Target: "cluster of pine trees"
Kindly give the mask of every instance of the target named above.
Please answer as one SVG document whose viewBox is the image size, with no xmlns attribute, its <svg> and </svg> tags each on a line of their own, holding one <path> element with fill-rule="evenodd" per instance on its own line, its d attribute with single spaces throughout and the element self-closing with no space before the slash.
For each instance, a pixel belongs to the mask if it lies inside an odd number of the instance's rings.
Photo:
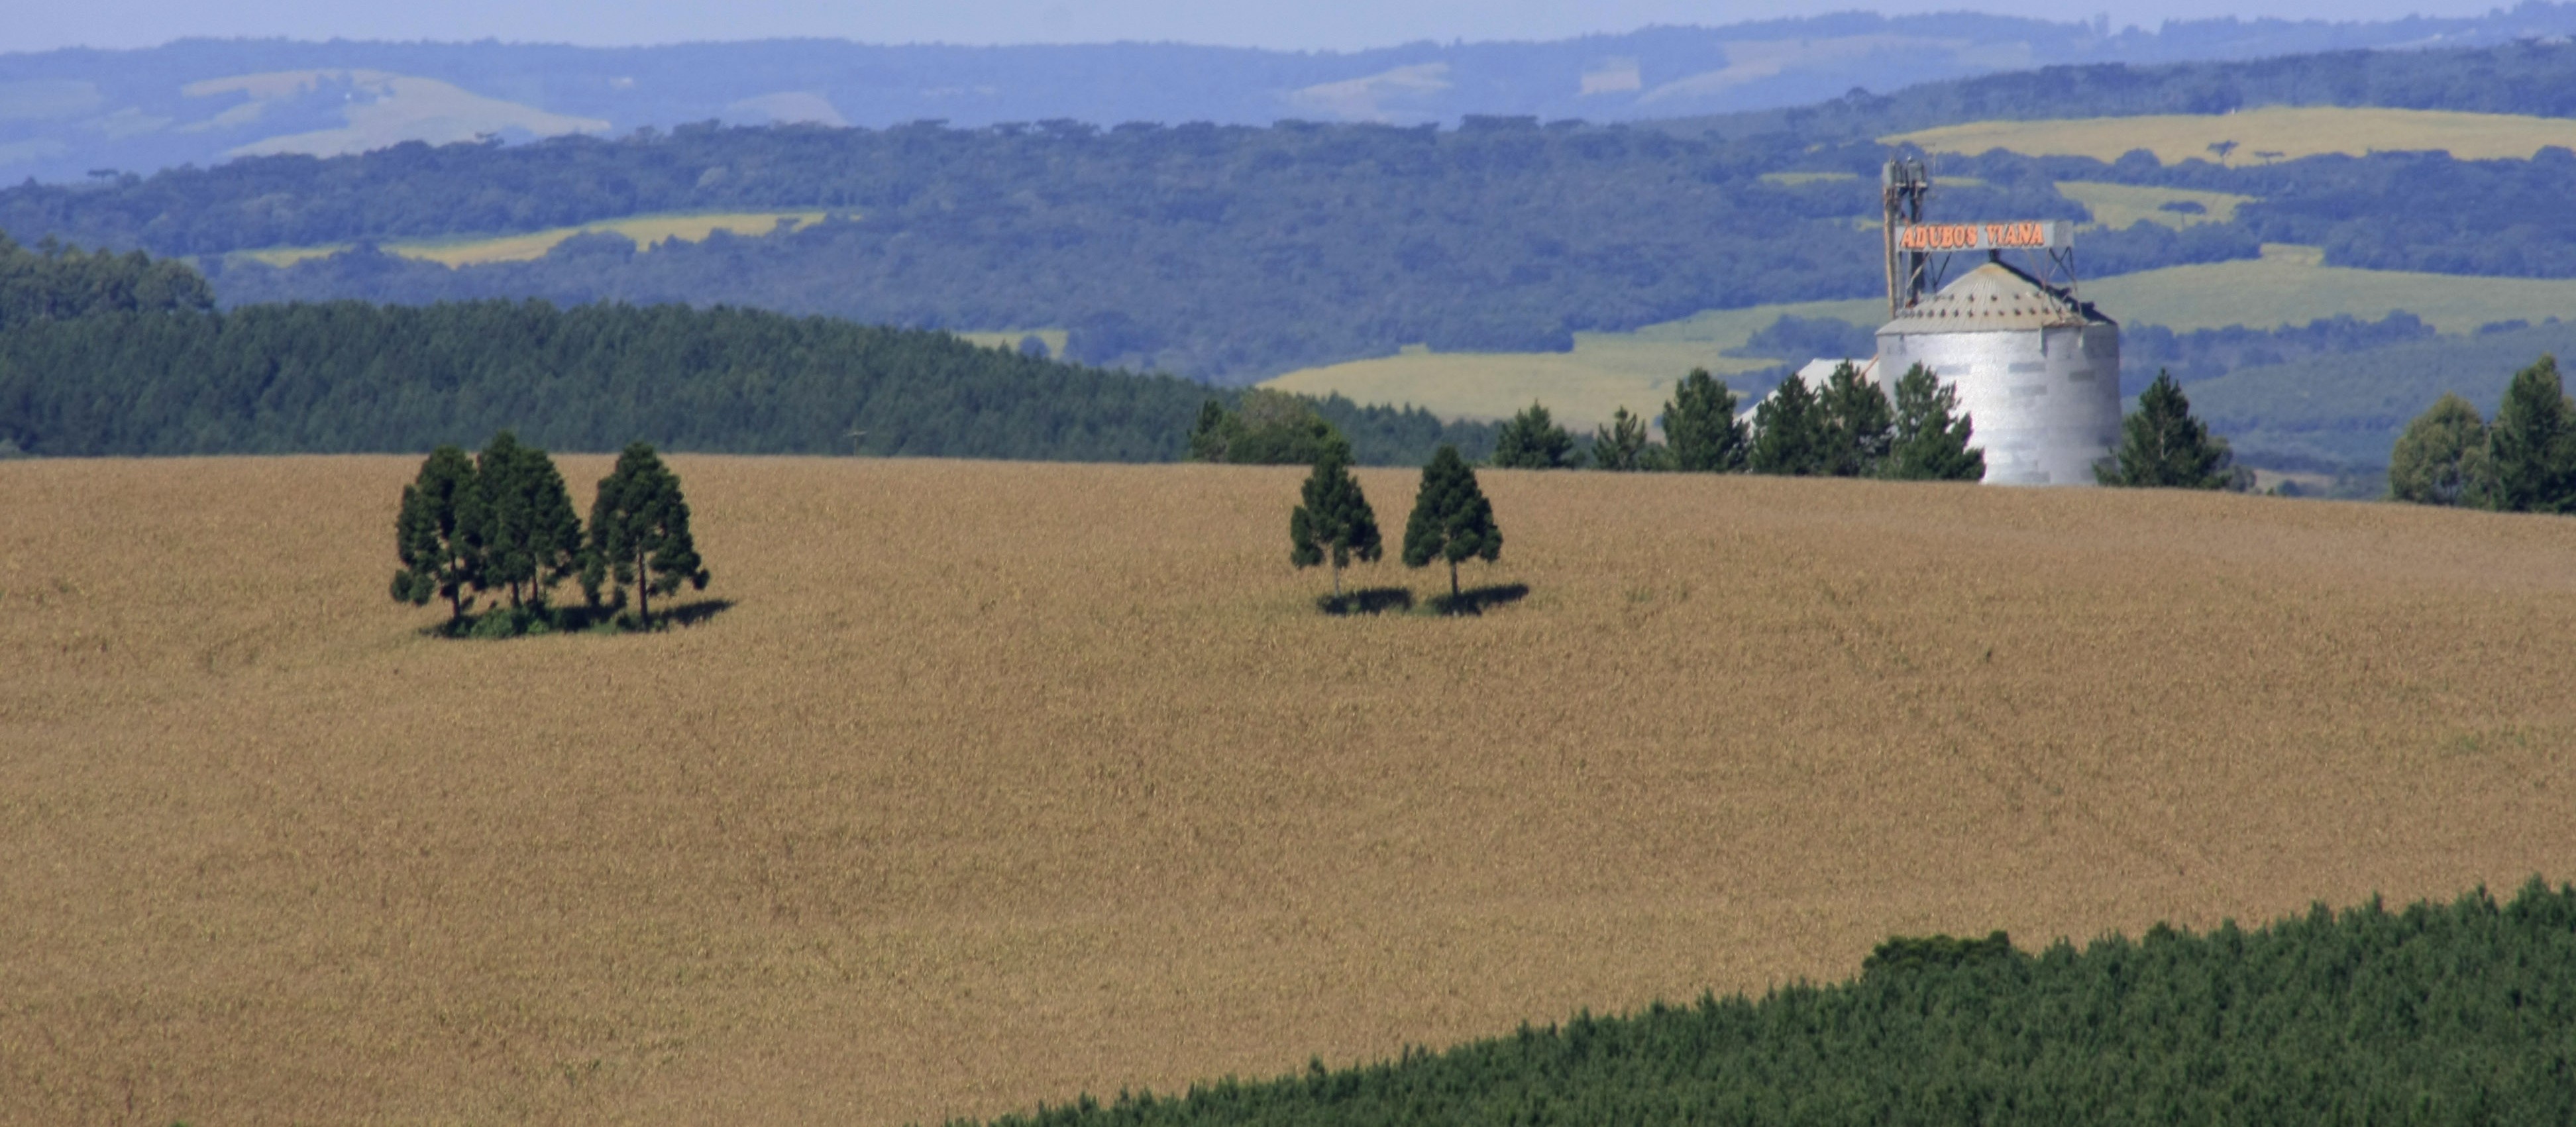
<svg viewBox="0 0 2576 1127">
<path fill-rule="evenodd" d="M 2543 355 L 2536 363 L 2519 371 L 2507 388 L 2494 420 L 2486 420 L 2470 402 L 2448 393 L 2409 425 L 2393 448 L 2389 472 L 2391 496 L 2402 501 L 2513 512 L 2576 513 L 2576 401 L 2567 396 L 2554 355 Z"/>
<path fill-rule="evenodd" d="M 2159 925 L 2137 940 L 2113 935 L 2078 949 L 2062 940 L 2033 955 L 2004 938 L 1890 940 L 1852 981 L 1781 987 L 1761 998 L 1703 996 L 1695 1005 L 1654 1005 L 1623 1017 L 1580 1016 L 1435 1053 L 1407 1047 L 1397 1059 L 1332 1071 L 1317 1060 L 1303 1073 L 1266 1081 L 1220 1080 L 1177 1095 L 1124 1094 L 1106 1103 L 1089 1098 L 998 1121 L 1008 1127 L 1163 1127 L 1431 1123 L 1470 1125 L 1693 1123 L 1725 1127 L 1976 1127 L 1994 1124 L 2256 1127 L 2295 1124 L 2555 1125 L 2576 1122 L 2576 889 L 2533 881 L 2502 905 L 2481 889 L 2452 903 L 2314 911 L 2251 931 L 2230 923 L 2198 936 Z"/>
<path fill-rule="evenodd" d="M 677 478 L 648 443 L 627 446 L 609 476 L 601 480 L 586 531 L 551 456 L 503 431 L 472 457 L 456 446 L 440 446 L 426 459 L 414 482 L 404 488 L 396 524 L 396 551 L 402 565 L 390 584 L 393 599 L 417 606 L 438 598 L 450 602 L 449 633 L 502 636 L 550 630 L 624 608 L 628 588 L 635 592 L 637 613 L 623 622 L 638 628 L 651 626 L 651 597 L 676 593 L 683 584 L 703 590 L 711 576 L 694 547 L 689 510 Z M 557 614 L 549 604 L 552 590 L 566 580 L 577 581 L 586 605 L 578 615 Z M 506 591 L 508 605 L 477 620 L 468 616 L 481 595 Z"/>
<path fill-rule="evenodd" d="M 1489 501 L 1483 494 L 1471 466 L 1454 446 L 1443 444 L 1425 466 L 1412 513 L 1407 520 L 1401 558 L 1408 568 L 1424 568 L 1438 560 L 1449 565 L 1451 594 L 1437 605 L 1448 611 L 1471 609 L 1459 582 L 1458 565 L 1470 559 L 1498 562 L 1503 540 Z M 1291 562 L 1299 568 L 1329 564 L 1335 585 L 1326 609 L 1344 611 L 1340 572 L 1354 561 L 1373 562 L 1383 557 L 1383 543 L 1376 516 L 1351 468 L 1346 446 L 1326 444 L 1303 485 L 1300 504 L 1291 511 Z"/>
<path fill-rule="evenodd" d="M 1811 388 L 1794 373 L 1756 407 L 1749 425 L 1737 415 L 1738 396 L 1723 382 L 1696 368 L 1681 380 L 1661 413 L 1665 442 L 1652 442 L 1646 418 L 1619 407 L 1610 423 L 1596 429 L 1587 451 L 1538 403 L 1506 423 L 1496 437 L 1492 465 L 1505 468 L 1595 468 L 1612 471 L 1745 472 L 1794 476 L 1878 477 L 1905 480 L 1979 480 L 1985 472 L 1983 453 L 1971 447 L 1973 419 L 1958 410 L 1956 392 L 1918 363 L 1898 382 L 1895 402 L 1848 361 L 1837 366 L 1822 388 Z"/>
</svg>

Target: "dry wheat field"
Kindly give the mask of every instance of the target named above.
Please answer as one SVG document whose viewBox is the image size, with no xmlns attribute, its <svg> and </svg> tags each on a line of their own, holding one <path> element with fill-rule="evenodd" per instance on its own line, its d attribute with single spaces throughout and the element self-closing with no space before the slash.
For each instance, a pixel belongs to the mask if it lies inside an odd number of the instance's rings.
<svg viewBox="0 0 2576 1127">
<path fill-rule="evenodd" d="M 392 511 L 416 458 L 0 463 L 0 1120 L 15 1123 L 897 1123 L 994 1114 L 1072 1096 L 1365 1060 L 1593 1011 L 1847 974 L 1888 933 L 2010 931 L 2023 946 L 2172 922 L 2261 921 L 2308 906 L 2576 877 L 2576 521 L 2238 497 L 1670 476 L 1485 472 L 1507 547 L 1467 579 L 1531 589 L 1479 618 L 1319 616 L 1324 574 L 1290 569 L 1284 528 L 1301 470 L 678 457 L 722 610 L 667 634 L 457 642 L 422 635 L 443 611 L 390 603 Z M 1362 474 L 1390 536 L 1400 532 L 1414 474 Z M 1429 594 L 1446 581 L 1387 562 L 1352 578 Z M 581 507 L 607 461 L 565 459 Z"/>
</svg>

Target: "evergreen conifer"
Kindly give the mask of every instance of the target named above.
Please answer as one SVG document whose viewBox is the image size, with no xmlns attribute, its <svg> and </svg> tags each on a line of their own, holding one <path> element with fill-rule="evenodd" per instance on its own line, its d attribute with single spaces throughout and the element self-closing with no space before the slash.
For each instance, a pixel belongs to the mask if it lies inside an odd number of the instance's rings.
<svg viewBox="0 0 2576 1127">
<path fill-rule="evenodd" d="M 1489 502 L 1482 493 L 1473 470 L 1450 444 L 1443 444 L 1426 466 L 1406 531 L 1402 558 L 1407 567 L 1422 568 L 1439 558 L 1449 563 L 1453 604 L 1460 594 L 1457 564 L 1471 557 L 1491 562 L 1498 560 L 1503 541 Z"/>
<path fill-rule="evenodd" d="M 1316 461 L 1301 491 L 1302 504 L 1291 513 L 1292 564 L 1300 569 L 1329 562 L 1333 580 L 1333 597 L 1338 600 L 1341 594 L 1340 574 L 1353 558 L 1372 562 L 1382 556 L 1382 539 L 1374 514 L 1349 466 L 1348 448 L 1333 445 Z"/>
<path fill-rule="evenodd" d="M 649 600 L 652 594 L 675 594 L 683 582 L 702 590 L 711 578 L 695 548 L 690 529 L 690 514 L 678 480 L 647 443 L 635 442 L 622 452 L 610 476 L 601 480 L 590 520 L 589 543 L 580 583 L 594 603 L 603 584 L 620 590 L 631 583 L 638 594 L 638 624 L 650 625 Z"/>
<path fill-rule="evenodd" d="M 1973 432 L 1972 418 L 1957 411 L 1956 389 L 1942 384 L 1931 370 L 1918 363 L 1910 368 L 1897 385 L 1892 445 L 1883 469 L 1885 476 L 1902 480 L 1981 480 L 1985 471 L 1983 451 L 1969 447 Z"/>
<path fill-rule="evenodd" d="M 2518 372 L 2509 385 L 2489 433 L 2495 488 L 2495 505 L 2505 511 L 2560 513 L 2576 511 L 2576 406 L 2567 399 L 2554 355 L 2543 355 L 2535 364 Z"/>
<path fill-rule="evenodd" d="M 1855 364 L 1847 360 L 1836 365 L 1821 396 L 1820 405 L 1825 421 L 1825 472 L 1833 476 L 1854 477 L 1877 474 L 1892 444 L 1894 422 L 1889 402 L 1875 380 L 1863 377 Z"/>
<path fill-rule="evenodd" d="M 468 600 L 467 589 L 478 582 L 483 555 L 478 530 L 488 521 L 474 463 L 456 446 L 440 446 L 429 455 L 413 483 L 405 487 L 397 519 L 397 552 L 402 566 L 392 581 L 391 594 L 396 600 L 422 606 L 434 596 L 451 602 L 451 623 L 463 621 Z"/>
<path fill-rule="evenodd" d="M 2393 448 L 2389 470 L 2390 496 L 2396 500 L 2429 505 L 2485 507 L 2494 503 L 2495 481 L 2489 446 L 2489 429 L 2474 405 L 2457 395 L 2446 393 L 2410 424 Z"/>
<path fill-rule="evenodd" d="M 1617 472 L 1632 472 L 1660 468 L 1662 452 L 1650 443 L 1645 419 L 1630 412 L 1623 406 L 1617 407 L 1609 426 L 1596 428 L 1591 451 L 1593 463 L 1602 470 Z"/>
<path fill-rule="evenodd" d="M 2158 488 L 2222 489 L 2236 484 L 2238 478 L 2228 470 L 2231 459 L 2225 440 L 2208 435 L 2206 425 L 2191 416 L 2188 400 L 2169 372 L 2162 371 L 2141 395 L 2138 409 L 2123 420 L 2123 440 L 2114 457 L 2096 465 L 2097 482 L 2110 486 Z"/>
<path fill-rule="evenodd" d="M 1827 419 L 1814 391 L 1806 386 L 1800 377 L 1792 373 L 1756 407 L 1753 442 L 1747 462 L 1754 473 L 1801 476 L 1824 473 L 1827 466 Z"/>
<path fill-rule="evenodd" d="M 485 558 L 479 586 L 508 588 L 514 608 L 530 603 L 542 605 L 551 586 L 578 573 L 583 531 L 560 473 L 545 451 L 519 443 L 511 431 L 499 432 L 477 458 L 477 474 L 486 503 Z"/>
<path fill-rule="evenodd" d="M 1491 464 L 1499 468 L 1555 469 L 1579 466 L 1583 457 L 1573 452 L 1575 441 L 1571 434 L 1553 421 L 1551 414 L 1540 404 L 1533 402 L 1532 406 L 1504 423 L 1498 432 Z"/>
<path fill-rule="evenodd" d="M 1705 369 L 1694 369 L 1676 385 L 1674 398 L 1665 404 L 1663 424 L 1674 469 L 1686 472 L 1734 472 L 1744 468 L 1749 438 L 1745 424 L 1736 417 L 1737 395 L 1721 380 L 1714 379 Z"/>
</svg>

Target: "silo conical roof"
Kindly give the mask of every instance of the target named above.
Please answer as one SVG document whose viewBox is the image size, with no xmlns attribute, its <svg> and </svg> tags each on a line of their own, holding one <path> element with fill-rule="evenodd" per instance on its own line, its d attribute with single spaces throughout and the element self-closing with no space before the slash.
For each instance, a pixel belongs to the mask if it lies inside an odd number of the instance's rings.
<svg viewBox="0 0 2576 1127">
<path fill-rule="evenodd" d="M 1943 287 L 1937 294 L 1902 312 L 1878 332 L 1904 334 L 2006 331 L 2111 323 L 2094 308 L 2007 264 L 1989 260 Z"/>
</svg>

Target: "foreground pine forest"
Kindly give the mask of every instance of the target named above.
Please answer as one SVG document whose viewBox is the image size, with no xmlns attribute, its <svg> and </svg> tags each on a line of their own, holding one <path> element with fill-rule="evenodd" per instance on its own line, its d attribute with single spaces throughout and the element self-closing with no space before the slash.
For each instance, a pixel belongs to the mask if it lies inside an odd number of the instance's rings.
<svg viewBox="0 0 2576 1127">
<path fill-rule="evenodd" d="M 1097 1125 L 1648 1124 L 1958 1127 L 1981 1124 L 2565 1124 L 2576 1117 L 2576 889 L 2534 880 L 2501 905 L 2482 888 L 2449 904 L 2418 902 L 2394 912 L 2377 901 L 2337 913 L 2325 907 L 2251 932 L 2230 923 L 2202 936 L 2156 927 L 2137 940 L 2114 936 L 2078 949 L 2062 940 L 2035 954 L 2014 949 L 2000 932 L 1985 940 L 1901 939 L 1882 945 L 1857 980 L 1648 1009 L 1622 1017 L 1575 1019 L 1434 1054 L 1407 1049 L 1397 1060 L 1258 1083 L 1193 1086 L 1184 1097 L 1123 1096 L 1105 1107 L 1092 1100 L 999 1121 L 1005 1127 Z"/>
</svg>

